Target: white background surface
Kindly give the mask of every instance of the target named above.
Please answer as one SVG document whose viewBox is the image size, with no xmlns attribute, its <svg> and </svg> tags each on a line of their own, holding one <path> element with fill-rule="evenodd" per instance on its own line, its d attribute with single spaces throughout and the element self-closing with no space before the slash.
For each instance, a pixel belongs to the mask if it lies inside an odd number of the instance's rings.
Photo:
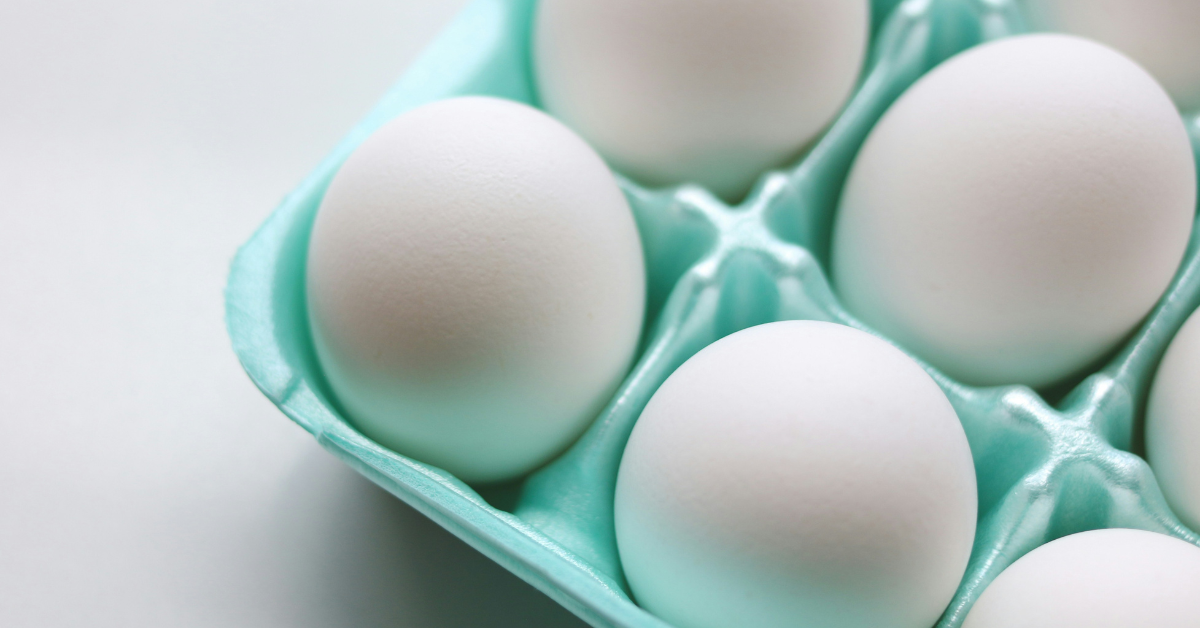
<svg viewBox="0 0 1200 628">
<path fill-rule="evenodd" d="M 0 0 L 0 427 L 0 626 L 325 627 L 583 626 L 567 612 L 342 465 L 266 401 L 243 374 L 229 347 L 222 321 L 222 288 L 233 251 L 366 110 L 466 0 L 213 0 L 182 3 L 136 0 L 119 4 L 58 0 Z"/>
</svg>

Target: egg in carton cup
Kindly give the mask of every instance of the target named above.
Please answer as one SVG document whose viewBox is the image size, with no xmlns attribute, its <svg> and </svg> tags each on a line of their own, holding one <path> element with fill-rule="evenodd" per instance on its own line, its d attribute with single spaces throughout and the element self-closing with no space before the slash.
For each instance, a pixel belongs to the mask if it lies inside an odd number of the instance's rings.
<svg viewBox="0 0 1200 628">
<path fill-rule="evenodd" d="M 343 461 L 595 626 L 629 628 L 668 626 L 633 603 L 619 561 L 614 526 L 614 494 L 621 455 L 637 418 L 659 386 L 680 365 L 709 344 L 745 328 L 780 320 L 829 320 L 872 332 L 840 306 L 826 275 L 834 213 L 852 162 L 874 124 L 907 88 L 941 61 L 979 43 L 1026 31 L 1018 0 L 873 0 L 871 54 L 854 95 L 822 137 L 790 168 L 765 174 L 745 200 L 734 208 L 696 185 L 650 190 L 617 175 L 641 232 L 648 274 L 647 317 L 639 358 L 618 392 L 582 437 L 556 460 L 510 486 L 473 488 L 444 471 L 386 449 L 355 430 L 329 392 L 314 351 L 306 308 L 305 273 L 309 235 L 325 190 L 343 162 L 374 131 L 398 115 L 426 103 L 462 95 L 487 95 L 538 105 L 529 52 L 536 0 L 477 0 L 467 7 L 371 112 L 280 206 L 238 252 L 226 288 L 226 321 L 235 351 L 251 379 L 274 404 Z M 978 480 L 980 521 L 967 573 L 938 626 L 958 627 L 985 587 L 1014 561 L 1042 544 L 1079 531 L 1123 527 L 1160 532 L 1200 545 L 1200 535 L 1184 526 L 1170 509 L 1147 463 L 1137 455 L 1139 425 L 1154 370 L 1174 335 L 1200 303 L 1200 240 L 1194 232 L 1183 263 L 1165 296 L 1128 342 L 1097 372 L 1046 397 L 1025 386 L 982 388 L 965 385 L 922 363 L 951 401 L 968 435 Z M 1194 149 L 1200 158 L 1200 115 L 1187 120 Z"/>
</svg>

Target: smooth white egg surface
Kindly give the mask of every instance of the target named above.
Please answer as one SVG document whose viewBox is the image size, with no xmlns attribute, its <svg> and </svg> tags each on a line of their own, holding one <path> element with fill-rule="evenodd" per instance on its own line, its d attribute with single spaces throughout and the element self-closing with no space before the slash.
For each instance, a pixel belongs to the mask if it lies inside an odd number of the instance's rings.
<svg viewBox="0 0 1200 628">
<path fill-rule="evenodd" d="M 606 404 L 629 366 L 637 346 L 644 312 L 645 272 L 639 236 L 627 202 L 601 158 L 567 127 L 531 107 L 498 99 L 475 97 L 441 101 L 406 113 L 378 130 L 353 153 L 332 181 L 319 209 L 310 243 L 307 280 L 309 313 L 317 354 L 331 389 L 354 425 L 381 444 L 471 482 L 498 481 L 528 472 L 568 445 Z"/>
<path fill-rule="evenodd" d="M 1200 548 L 1169 536 L 1138 530 L 1111 529 L 1083 533 L 1065 537 L 1038 548 L 1018 560 L 999 575 L 983 593 L 966 618 L 963 628 L 1195 628 L 1200 622 Z"/>
<path fill-rule="evenodd" d="M 1193 314 L 1172 342 L 1159 367 L 1152 386 L 1146 413 L 1146 439 L 1147 456 L 1167 500 L 1181 520 L 1193 530 L 1200 530 L 1200 314 Z"/>
<path fill-rule="evenodd" d="M 1050 385 L 1094 365 L 1127 338 L 1164 293 L 1184 255 L 1196 209 L 1196 166 L 1184 123 L 1166 93 L 1141 67 L 1111 48 L 1073 36 L 1050 34 L 1009 38 L 968 50 L 937 67 L 903 94 L 872 131 L 856 159 L 843 192 L 833 238 L 832 273 L 838 294 L 850 312 L 952 377 L 971 385 Z"/>
<path fill-rule="evenodd" d="M 1080 35 L 1112 46 L 1133 58 L 1158 79 L 1183 111 L 1200 111 L 1200 3 L 1196 0 L 1021 0 L 1028 9 L 1035 27 Z"/>
<path fill-rule="evenodd" d="M 863 65 L 869 37 L 870 9 L 868 0 L 541 0 L 535 25 L 534 62 L 540 96 L 546 109 L 580 132 L 621 172 L 650 187 L 696 182 L 729 201 L 743 196 L 762 173 L 799 157 L 806 145 L 823 131 L 851 95 Z"/>
<path fill-rule="evenodd" d="M 829 323 L 792 321 L 754 327 L 714 343 L 686 362 L 656 392 L 636 424 L 620 465 L 615 502 L 617 540 L 624 570 L 638 603 L 671 624 L 683 628 L 771 627 L 872 628 L 930 628 L 944 611 L 965 572 L 976 526 L 977 495 L 973 462 L 964 430 L 946 397 L 926 372 L 897 348 L 865 332 Z"/>
</svg>

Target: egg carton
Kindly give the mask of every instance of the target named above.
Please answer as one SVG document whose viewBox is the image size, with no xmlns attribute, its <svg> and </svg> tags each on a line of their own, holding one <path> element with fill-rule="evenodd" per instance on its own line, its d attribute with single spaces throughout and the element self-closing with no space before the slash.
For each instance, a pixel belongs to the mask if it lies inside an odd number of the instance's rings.
<svg viewBox="0 0 1200 628">
<path fill-rule="evenodd" d="M 695 185 L 653 191 L 617 176 L 638 221 L 648 268 L 648 318 L 639 360 L 606 409 L 566 454 L 526 478 L 505 486 L 471 488 L 448 473 L 386 449 L 359 433 L 344 416 L 324 381 L 313 350 L 305 302 L 305 258 L 314 216 L 329 182 L 348 155 L 376 129 L 402 112 L 429 102 L 461 95 L 490 95 L 538 105 L 529 49 L 536 0 L 477 0 L 466 8 L 372 111 L 267 220 L 236 255 L 226 290 L 226 318 L 234 349 L 251 379 L 284 413 L 345 462 L 596 627 L 667 627 L 632 601 L 621 570 L 614 532 L 613 505 L 618 464 L 632 427 L 651 396 L 672 371 L 708 344 L 742 329 L 771 321 L 798 319 L 833 321 L 871 331 L 841 307 L 824 273 L 837 198 L 857 150 L 889 105 L 920 76 L 948 57 L 977 43 L 1025 31 L 1017 0 L 874 0 L 870 60 L 854 96 L 821 140 L 793 168 L 765 174 L 745 201 L 733 208 Z M 938 626 L 957 628 L 980 593 L 1004 568 L 1039 545 L 1072 533 L 1114 526 L 1158 531 L 1200 545 L 1200 538 L 1173 515 L 1140 451 L 1139 422 L 1154 371 L 1172 337 L 1200 302 L 1200 240 L 1194 232 L 1183 264 L 1165 296 L 1138 331 L 1095 374 L 1044 395 L 1022 386 L 979 388 L 966 386 L 923 363 L 953 404 L 965 428 L 977 468 L 980 522 L 966 577 Z M 1200 116 L 1187 125 L 1200 157 Z"/>
</svg>

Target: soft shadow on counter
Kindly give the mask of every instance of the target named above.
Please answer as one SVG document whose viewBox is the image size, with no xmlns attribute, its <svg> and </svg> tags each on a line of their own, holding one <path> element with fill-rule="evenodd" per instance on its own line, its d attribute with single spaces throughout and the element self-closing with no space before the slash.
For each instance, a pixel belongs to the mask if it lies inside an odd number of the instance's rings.
<svg viewBox="0 0 1200 628">
<path fill-rule="evenodd" d="M 312 450 L 301 457 L 281 493 L 273 529 L 287 531 L 279 541 L 287 555 L 285 572 L 291 597 L 310 612 L 297 613 L 298 628 L 331 626 L 429 628 L 509 627 L 582 628 L 586 625 L 563 608 L 382 489 L 362 477 L 314 444 Z"/>
</svg>

